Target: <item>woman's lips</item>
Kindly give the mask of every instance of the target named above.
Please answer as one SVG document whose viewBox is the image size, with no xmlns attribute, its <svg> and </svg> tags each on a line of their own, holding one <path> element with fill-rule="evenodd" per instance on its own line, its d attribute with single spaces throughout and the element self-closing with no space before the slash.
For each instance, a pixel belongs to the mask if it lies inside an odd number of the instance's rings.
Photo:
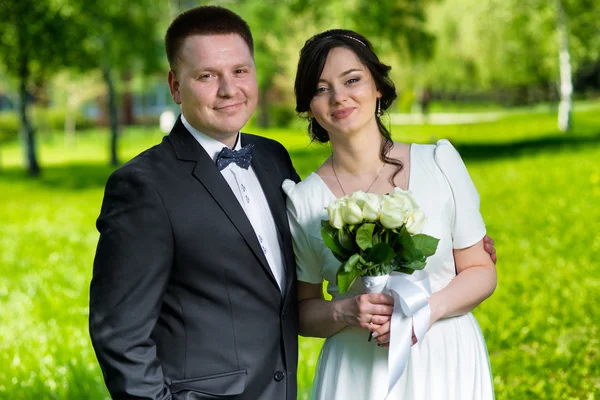
<svg viewBox="0 0 600 400">
<path fill-rule="evenodd" d="M 340 109 L 333 112 L 332 115 L 334 118 L 339 119 L 343 119 L 349 116 L 355 109 L 354 107 L 349 107 L 341 109 Z"/>
</svg>

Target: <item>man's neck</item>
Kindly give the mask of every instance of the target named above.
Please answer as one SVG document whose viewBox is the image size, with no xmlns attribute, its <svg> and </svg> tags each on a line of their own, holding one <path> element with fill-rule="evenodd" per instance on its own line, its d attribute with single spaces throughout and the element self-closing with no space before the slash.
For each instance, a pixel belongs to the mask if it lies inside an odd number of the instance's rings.
<svg viewBox="0 0 600 400">
<path fill-rule="evenodd" d="M 217 141 L 230 148 L 230 149 L 234 149 L 241 133 L 237 132 L 229 134 L 214 134 L 216 133 L 202 131 L 192 126 L 189 121 L 185 117 L 182 112 L 181 119 L 183 124 L 190 132 L 194 132 L 211 138 Z"/>
</svg>

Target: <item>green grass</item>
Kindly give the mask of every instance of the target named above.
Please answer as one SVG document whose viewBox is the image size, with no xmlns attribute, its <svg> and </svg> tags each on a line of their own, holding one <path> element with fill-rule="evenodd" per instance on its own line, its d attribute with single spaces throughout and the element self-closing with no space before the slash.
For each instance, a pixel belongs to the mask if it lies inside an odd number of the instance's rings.
<svg viewBox="0 0 600 400">
<path fill-rule="evenodd" d="M 494 295 L 475 310 L 490 351 L 497 399 L 600 399 L 600 359 L 598 294 L 600 290 L 600 207 L 600 112 L 595 109 L 575 114 L 574 133 L 567 135 L 557 133 L 554 116 L 543 112 L 510 115 L 494 123 L 448 126 L 393 126 L 395 140 L 429 143 L 443 137 L 451 138 L 463 156 L 481 195 L 483 215 L 499 252 L 499 285 Z M 100 130 L 82 134 L 75 148 L 65 148 L 60 135 L 44 137 L 40 146 L 43 175 L 38 179 L 27 178 L 20 168 L 21 154 L 17 142 L 0 147 L 2 166 L 0 173 L 0 378 L 0 399 L 102 399 L 108 396 L 87 335 L 88 288 L 97 235 L 93 224 L 100 208 L 104 182 L 112 169 L 106 166 L 107 134 Z M 261 132 L 286 144 L 300 173 L 303 177 L 316 168 L 328 154 L 328 146 L 309 145 L 302 131 L 272 130 Z M 307 398 L 321 340 L 300 338 L 299 398 Z M 123 132 L 121 154 L 125 160 L 160 140 L 160 132 L 133 129 Z"/>
</svg>

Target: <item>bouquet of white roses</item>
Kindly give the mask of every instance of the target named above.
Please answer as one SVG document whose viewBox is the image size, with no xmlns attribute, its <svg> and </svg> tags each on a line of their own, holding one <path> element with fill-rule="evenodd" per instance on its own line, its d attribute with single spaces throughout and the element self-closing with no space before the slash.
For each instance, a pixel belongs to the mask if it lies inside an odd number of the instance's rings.
<svg viewBox="0 0 600 400">
<path fill-rule="evenodd" d="M 321 231 L 324 242 L 341 264 L 336 274 L 339 293 L 345 293 L 358 277 L 388 275 L 393 271 L 411 274 L 416 270 L 424 269 L 427 258 L 435 253 L 439 239 L 420 233 L 425 221 L 425 215 L 411 196 L 409 191 L 396 188 L 393 193 L 384 195 L 371 194 L 358 191 L 334 201 L 327 208 L 329 219 L 322 221 Z"/>
</svg>

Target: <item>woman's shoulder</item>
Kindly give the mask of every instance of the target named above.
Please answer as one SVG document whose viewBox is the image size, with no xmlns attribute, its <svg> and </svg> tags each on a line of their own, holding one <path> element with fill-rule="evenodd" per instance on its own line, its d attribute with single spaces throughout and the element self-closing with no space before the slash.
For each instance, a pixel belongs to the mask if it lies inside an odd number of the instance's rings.
<svg viewBox="0 0 600 400">
<path fill-rule="evenodd" d="M 457 160 L 461 160 L 459 153 L 448 139 L 440 139 L 434 144 L 429 144 L 411 143 L 411 155 L 422 160 L 432 162 L 439 165 L 441 164 L 456 163 Z"/>
<path fill-rule="evenodd" d="M 316 214 L 321 215 L 326 205 L 333 200 L 332 195 L 317 173 L 311 173 L 305 179 L 298 183 L 288 180 L 283 181 L 282 188 L 287 197 L 287 206 L 288 212 L 300 219 L 308 218 L 309 219 Z"/>
<path fill-rule="evenodd" d="M 282 185 L 282 189 L 287 196 L 295 198 L 308 196 L 316 191 L 322 191 L 322 181 L 320 181 L 320 177 L 314 172 L 309 174 L 306 178 L 297 183 L 289 179 L 285 180 Z"/>
</svg>

